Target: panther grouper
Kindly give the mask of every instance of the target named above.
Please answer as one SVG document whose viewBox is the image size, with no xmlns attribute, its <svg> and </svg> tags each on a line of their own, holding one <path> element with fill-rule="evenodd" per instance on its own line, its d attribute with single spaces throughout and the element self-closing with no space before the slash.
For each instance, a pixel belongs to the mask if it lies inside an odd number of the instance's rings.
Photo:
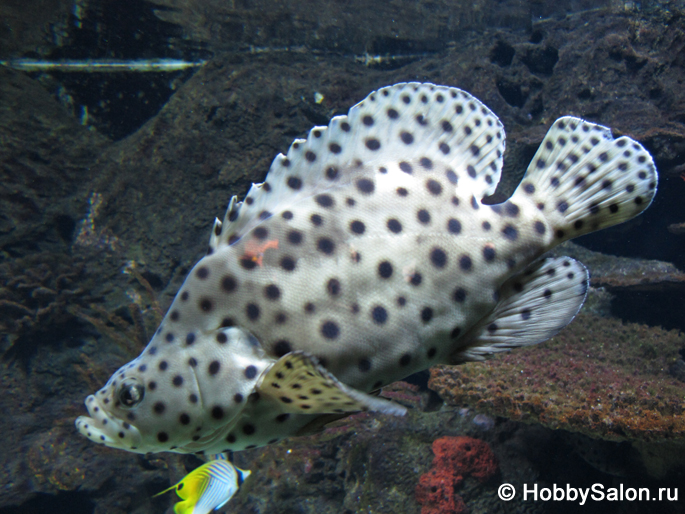
<svg viewBox="0 0 685 514">
<path fill-rule="evenodd" d="M 431 84 L 401 83 L 374 91 L 345 115 L 333 118 L 327 127 L 314 127 L 305 139 L 294 140 L 286 155 L 277 155 L 263 184 L 254 184 L 242 202 L 233 196 L 223 221 L 215 220 L 207 253 L 190 272 L 157 332 L 139 357 L 116 372 L 99 392 L 85 399 L 89 415 L 76 419 L 77 429 L 92 441 L 138 453 L 166 451 L 213 454 L 267 445 L 323 425 L 323 421 L 367 409 L 401 416 L 405 408 L 373 395 L 382 386 L 439 363 L 456 364 L 548 339 L 573 319 L 587 295 L 588 275 L 583 265 L 569 258 L 543 259 L 543 254 L 563 241 L 629 220 L 647 208 L 656 193 L 657 173 L 649 152 L 629 137 L 613 138 L 609 129 L 571 116 L 558 119 L 549 130 L 514 195 L 504 203 L 489 206 L 481 200 L 495 191 L 501 172 L 506 137 L 500 120 L 476 98 L 459 89 Z"/>
</svg>

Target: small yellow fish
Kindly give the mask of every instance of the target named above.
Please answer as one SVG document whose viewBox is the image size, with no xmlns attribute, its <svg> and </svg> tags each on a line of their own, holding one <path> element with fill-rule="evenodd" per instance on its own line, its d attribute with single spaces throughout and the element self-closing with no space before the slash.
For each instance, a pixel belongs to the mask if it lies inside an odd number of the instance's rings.
<svg viewBox="0 0 685 514">
<path fill-rule="evenodd" d="M 174 489 L 182 501 L 175 504 L 174 509 L 175 514 L 206 514 L 213 510 L 217 510 L 227 503 L 238 490 L 241 485 L 251 472 L 238 468 L 226 460 L 213 460 L 199 467 L 191 472 L 179 482 L 173 486 L 155 495 L 155 497 Z"/>
</svg>

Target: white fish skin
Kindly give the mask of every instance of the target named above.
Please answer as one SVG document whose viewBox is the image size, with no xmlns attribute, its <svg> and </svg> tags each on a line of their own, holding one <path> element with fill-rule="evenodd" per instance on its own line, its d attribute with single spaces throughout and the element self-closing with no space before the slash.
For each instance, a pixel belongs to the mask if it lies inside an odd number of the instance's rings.
<svg viewBox="0 0 685 514">
<path fill-rule="evenodd" d="M 139 453 L 163 451 L 217 453 L 269 444 L 322 425 L 326 420 L 364 409 L 400 415 L 405 409 L 368 394 L 391 382 L 438 363 L 458 363 L 545 340 L 569 323 L 580 309 L 587 290 L 587 270 L 572 258 L 540 259 L 546 251 L 565 240 L 625 221 L 645 210 L 656 193 L 657 174 L 651 157 L 640 144 L 627 137 L 613 138 L 609 129 L 577 118 L 564 117 L 553 123 L 512 199 L 498 205 L 485 205 L 480 200 L 494 191 L 500 178 L 505 144 L 503 125 L 489 109 L 463 90 L 430 84 L 406 83 L 381 88 L 325 127 L 316 127 L 275 159 L 264 183 L 253 186 L 241 203 L 234 196 L 223 221 L 215 220 L 208 254 L 193 268 L 150 344 L 138 358 L 118 370 L 101 390 L 85 399 L 89 414 L 76 419 L 77 430 L 95 442 Z"/>
</svg>

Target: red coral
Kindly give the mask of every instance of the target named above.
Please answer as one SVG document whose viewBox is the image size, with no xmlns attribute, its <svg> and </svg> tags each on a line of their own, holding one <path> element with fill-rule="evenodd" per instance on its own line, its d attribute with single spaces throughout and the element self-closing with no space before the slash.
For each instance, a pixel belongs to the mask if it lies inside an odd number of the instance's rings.
<svg viewBox="0 0 685 514">
<path fill-rule="evenodd" d="M 467 509 L 462 499 L 456 492 L 456 488 L 463 480 L 465 476 L 471 476 L 482 482 L 488 481 L 497 471 L 498 467 L 496 459 L 488 444 L 480 440 L 462 436 L 460 437 L 443 437 L 434 441 L 432 447 L 434 457 L 431 470 L 420 477 L 419 483 L 415 491 L 417 501 L 423 505 L 421 514 L 459 514 L 466 513 Z"/>
</svg>

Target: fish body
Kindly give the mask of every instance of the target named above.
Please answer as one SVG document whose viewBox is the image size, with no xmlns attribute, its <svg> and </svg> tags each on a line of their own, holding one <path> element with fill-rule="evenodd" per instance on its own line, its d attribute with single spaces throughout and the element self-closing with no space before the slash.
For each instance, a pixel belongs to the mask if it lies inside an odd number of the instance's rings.
<svg viewBox="0 0 685 514">
<path fill-rule="evenodd" d="M 182 500 L 174 506 L 174 514 L 206 514 L 213 510 L 217 510 L 230 500 L 251 472 L 236 467 L 225 459 L 220 458 L 207 463 L 197 468 L 184 477 L 181 481 L 169 488 L 155 495 L 158 496 L 174 489 Z"/>
<path fill-rule="evenodd" d="M 206 61 L 187 61 L 175 59 L 154 59 L 132 60 L 102 59 L 68 60 L 60 60 L 56 61 L 25 58 L 20 58 L 0 61 L 0 65 L 20 71 L 31 72 L 46 72 L 50 71 L 88 73 L 138 72 L 171 72 L 203 66 Z"/>
<path fill-rule="evenodd" d="M 481 200 L 494 192 L 500 178 L 506 139 L 501 122 L 487 107 L 463 90 L 430 84 L 402 83 L 376 90 L 345 115 L 333 118 L 327 127 L 315 127 L 275 159 L 263 184 L 254 184 L 242 202 L 233 197 L 223 221 L 215 220 L 207 255 L 191 270 L 155 335 L 140 356 L 117 371 L 99 392 L 85 399 L 89 415 L 77 418 L 77 430 L 95 442 L 135 452 L 219 453 L 265 445 L 306 432 L 327 419 L 367 409 L 401 416 L 405 408 L 369 394 L 387 384 L 439 363 L 456 364 L 548 339 L 572 320 L 584 301 L 588 282 L 587 270 L 571 258 L 541 259 L 542 255 L 562 241 L 628 220 L 646 209 L 656 192 L 657 174 L 650 154 L 630 137 L 613 138 L 608 128 L 568 116 L 554 122 L 512 198 L 501 204 L 487 205 Z"/>
</svg>

